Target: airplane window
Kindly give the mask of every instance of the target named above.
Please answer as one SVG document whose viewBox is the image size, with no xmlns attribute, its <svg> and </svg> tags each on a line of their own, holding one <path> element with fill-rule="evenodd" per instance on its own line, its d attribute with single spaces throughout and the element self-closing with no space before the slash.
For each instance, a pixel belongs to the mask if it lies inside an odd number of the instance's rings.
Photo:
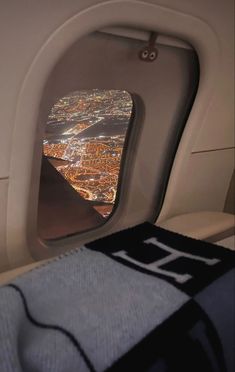
<svg viewBox="0 0 235 372">
<path fill-rule="evenodd" d="M 93 228 L 105 223 L 112 213 L 116 200 L 117 191 L 121 160 L 128 127 L 132 117 L 133 109 L 132 97 L 128 92 L 119 90 L 104 90 L 94 89 L 73 92 L 59 99 L 51 109 L 45 128 L 43 143 L 43 152 L 38 209 L 38 223 L 39 235 L 44 239 L 53 239 L 66 236 Z"/>
</svg>

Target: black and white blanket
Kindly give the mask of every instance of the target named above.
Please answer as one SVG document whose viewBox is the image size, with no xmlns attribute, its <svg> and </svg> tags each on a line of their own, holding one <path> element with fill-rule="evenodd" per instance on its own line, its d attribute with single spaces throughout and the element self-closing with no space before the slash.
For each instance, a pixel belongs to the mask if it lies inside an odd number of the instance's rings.
<svg viewBox="0 0 235 372">
<path fill-rule="evenodd" d="M 160 372 L 173 371 L 190 372 L 207 371 L 234 371 L 234 298 L 235 294 L 234 269 L 234 252 L 212 244 L 188 238 L 159 228 L 148 223 L 144 223 L 88 244 L 20 277 L 10 284 L 0 288 L 0 372 L 21 371 L 63 372 L 137 371 Z"/>
</svg>

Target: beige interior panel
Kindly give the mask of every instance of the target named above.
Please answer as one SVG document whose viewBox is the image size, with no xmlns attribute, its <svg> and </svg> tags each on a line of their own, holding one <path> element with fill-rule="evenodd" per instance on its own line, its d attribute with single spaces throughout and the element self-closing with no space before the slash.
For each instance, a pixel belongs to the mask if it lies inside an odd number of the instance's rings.
<svg viewBox="0 0 235 372">
<path fill-rule="evenodd" d="M 226 197 L 224 208 L 224 212 L 231 213 L 231 214 L 235 214 L 235 171 L 234 171 L 230 182 Z"/>
<path fill-rule="evenodd" d="M 233 250 L 235 250 L 235 235 L 231 235 L 233 236 L 228 237 L 217 242 L 214 244 L 217 244 L 230 249 Z"/>
<path fill-rule="evenodd" d="M 0 157 L 1 161 L 0 168 L 0 177 L 4 177 L 9 176 L 11 144 L 15 117 L 16 107 L 22 85 L 29 71 L 31 64 L 45 42 L 55 31 L 60 26 L 80 10 L 88 7 L 101 1 L 98 0 L 87 0 L 83 1 L 71 0 L 54 0 L 50 1 L 46 0 L 39 1 L 35 0 L 23 0 L 19 1 L 11 0 L 6 2 L 1 1 L 0 8 L 0 28 L 1 26 L 0 39 L 1 48 L 0 75 L 1 87 L 0 91 L 1 113 L 1 122 L 6 124 L 1 126 L 0 147 Z"/>
<path fill-rule="evenodd" d="M 34 269 L 38 267 L 43 265 L 45 263 L 49 261 L 47 260 L 43 260 L 39 262 L 35 262 L 12 270 L 10 270 L 0 273 L 0 285 L 4 285 L 10 282 L 16 278 L 17 277 Z"/>
<path fill-rule="evenodd" d="M 212 151 L 192 154 L 187 162 L 184 162 L 184 170 L 181 175 L 181 178 L 176 180 L 171 174 L 170 183 L 174 181 L 174 185 L 177 191 L 177 195 L 175 195 L 174 188 L 170 194 L 169 190 L 166 194 L 162 211 L 158 219 L 159 222 L 168 219 L 177 215 L 193 212 L 204 211 L 223 211 L 227 192 L 234 167 L 234 149 L 226 149 L 222 150 Z"/>
<path fill-rule="evenodd" d="M 0 272 L 5 270 L 7 269 L 9 265 L 6 246 L 6 223 L 7 203 L 7 199 L 8 183 L 8 179 L 0 179 Z"/>
<path fill-rule="evenodd" d="M 197 152 L 218 149 L 230 148 L 234 147 L 235 143 L 234 128 L 234 115 L 231 115 L 231 109 L 228 108 L 233 106 L 233 101 L 234 96 L 233 91 L 233 87 L 231 87 L 231 91 L 226 93 L 227 99 L 227 103 L 225 107 L 221 107 L 219 111 L 215 110 L 211 117 L 207 121 L 207 114 L 204 119 L 205 123 L 206 123 L 200 131 L 196 142 L 193 148 L 193 152 Z M 214 123 L 219 120 L 222 123 L 215 128 Z M 231 85 L 232 78 L 228 84 Z M 210 134 L 213 133 L 213 135 Z"/>
<path fill-rule="evenodd" d="M 218 212 L 211 212 L 205 211 L 203 212 L 189 213 L 173 217 L 167 220 L 156 224 L 161 227 L 193 238 L 198 239 L 204 240 L 230 230 L 235 227 L 235 217 L 234 215 Z"/>
<path fill-rule="evenodd" d="M 220 76 L 216 76 L 220 83 L 221 89 L 216 91 L 215 92 L 212 102 L 208 103 L 210 106 L 203 119 L 203 124 L 199 131 L 193 148 L 193 152 L 234 147 L 235 145 L 234 112 L 233 108 L 234 104 L 234 27 L 234 0 L 222 2 L 216 1 L 216 9 L 211 10 L 211 16 L 217 18 L 221 25 L 218 35 L 221 51 L 221 67 Z M 229 13 L 227 8 L 231 4 L 231 10 Z"/>
</svg>

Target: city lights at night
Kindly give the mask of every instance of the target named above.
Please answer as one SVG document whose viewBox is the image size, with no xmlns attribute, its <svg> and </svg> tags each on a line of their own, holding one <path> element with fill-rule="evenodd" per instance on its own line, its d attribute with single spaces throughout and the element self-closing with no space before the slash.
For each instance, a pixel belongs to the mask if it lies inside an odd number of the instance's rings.
<svg viewBox="0 0 235 372">
<path fill-rule="evenodd" d="M 49 159 L 51 163 L 83 198 L 92 201 L 96 210 L 105 217 L 109 216 L 115 201 L 119 175 L 121 158 L 127 130 L 131 118 L 133 103 L 130 95 L 127 91 L 111 90 L 96 90 L 83 91 L 75 92 L 60 99 L 53 107 L 47 121 L 43 145 L 43 153 Z"/>
</svg>

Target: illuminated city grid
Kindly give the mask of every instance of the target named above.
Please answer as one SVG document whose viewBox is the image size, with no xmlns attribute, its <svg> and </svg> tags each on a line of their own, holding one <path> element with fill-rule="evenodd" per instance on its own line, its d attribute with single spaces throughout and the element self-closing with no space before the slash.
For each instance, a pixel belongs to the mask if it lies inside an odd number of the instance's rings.
<svg viewBox="0 0 235 372">
<path fill-rule="evenodd" d="M 54 105 L 48 118 L 43 144 L 43 149 L 44 155 L 48 157 L 51 163 L 83 198 L 94 202 L 94 208 L 105 217 L 109 216 L 115 201 L 122 153 L 127 129 L 131 117 L 133 105 L 131 97 L 129 93 L 125 91 L 113 90 L 96 90 L 83 91 L 75 92 L 62 98 Z"/>
</svg>

